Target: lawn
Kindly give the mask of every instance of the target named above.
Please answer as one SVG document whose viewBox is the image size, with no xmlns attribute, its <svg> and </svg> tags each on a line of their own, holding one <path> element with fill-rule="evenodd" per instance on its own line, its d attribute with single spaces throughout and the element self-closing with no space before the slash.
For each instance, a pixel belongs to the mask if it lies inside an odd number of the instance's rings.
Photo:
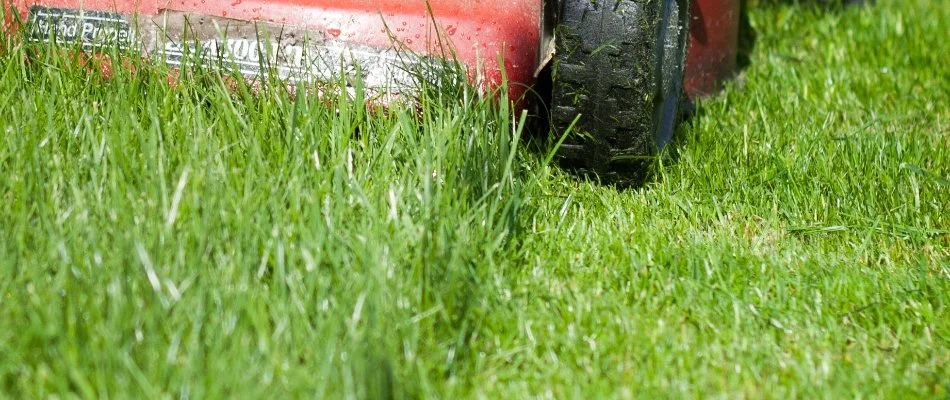
<svg viewBox="0 0 950 400">
<path fill-rule="evenodd" d="M 702 101 L 650 181 L 640 188 L 620 190 L 574 179 L 549 163 L 519 113 L 459 87 L 425 90 L 418 105 L 372 111 L 361 98 L 292 96 L 280 88 L 252 89 L 207 73 L 169 85 L 162 67 L 141 65 L 106 78 L 77 66 L 62 52 L 33 52 L 15 41 L 0 42 L 0 397 L 230 398 L 507 397 L 938 398 L 950 396 L 950 50 L 946 42 L 950 11 L 942 0 L 881 0 L 873 7 L 828 11 L 817 6 L 770 2 L 750 10 L 757 37 L 747 70 L 721 94 Z"/>
</svg>

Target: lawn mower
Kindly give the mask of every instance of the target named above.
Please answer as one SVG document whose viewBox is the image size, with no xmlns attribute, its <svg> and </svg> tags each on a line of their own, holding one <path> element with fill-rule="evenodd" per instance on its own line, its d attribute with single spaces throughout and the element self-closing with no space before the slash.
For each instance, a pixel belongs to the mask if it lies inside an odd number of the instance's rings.
<svg viewBox="0 0 950 400">
<path fill-rule="evenodd" d="M 130 50 L 178 68 L 189 55 L 209 62 L 224 59 L 247 78 L 270 72 L 289 82 L 358 78 L 364 88 L 381 92 L 410 92 L 418 67 L 449 58 L 463 65 L 472 84 L 487 91 L 507 81 L 510 99 L 518 104 L 532 86 L 549 88 L 544 104 L 555 132 L 572 130 L 559 147 L 558 156 L 570 169 L 608 181 L 620 180 L 643 169 L 643 161 L 656 155 L 673 137 L 685 94 L 696 95 L 711 91 L 734 70 L 739 0 L 14 0 L 4 5 L 25 23 L 23 34 L 27 41 L 81 46 L 84 51 L 97 52 L 108 46 Z"/>
</svg>

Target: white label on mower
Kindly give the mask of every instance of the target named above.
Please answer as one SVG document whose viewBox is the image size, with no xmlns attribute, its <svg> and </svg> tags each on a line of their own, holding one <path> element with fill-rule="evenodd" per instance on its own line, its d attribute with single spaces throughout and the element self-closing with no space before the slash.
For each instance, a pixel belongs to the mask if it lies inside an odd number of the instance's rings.
<svg viewBox="0 0 950 400">
<path fill-rule="evenodd" d="M 156 16 L 136 18 L 118 13 L 35 7 L 30 8 L 27 36 L 30 41 L 68 45 L 80 44 L 85 50 L 99 50 L 117 47 L 122 50 L 136 50 L 152 59 L 161 59 L 171 66 L 179 68 L 196 65 L 228 71 L 237 71 L 246 77 L 257 77 L 272 71 L 278 77 L 291 83 L 306 81 L 334 82 L 342 78 L 351 83 L 359 79 L 366 88 L 392 93 L 411 91 L 421 79 L 431 80 L 437 68 L 419 57 L 396 52 L 337 40 L 326 40 L 322 33 L 293 27 L 256 21 L 243 21 L 175 11 L 165 11 Z"/>
<path fill-rule="evenodd" d="M 137 37 L 129 22 L 117 13 L 58 9 L 34 6 L 30 10 L 26 35 L 29 41 L 49 43 L 60 43 L 66 45 L 81 44 L 84 49 L 97 49 L 107 46 L 117 46 L 122 49 L 129 49 L 137 46 Z"/>
</svg>

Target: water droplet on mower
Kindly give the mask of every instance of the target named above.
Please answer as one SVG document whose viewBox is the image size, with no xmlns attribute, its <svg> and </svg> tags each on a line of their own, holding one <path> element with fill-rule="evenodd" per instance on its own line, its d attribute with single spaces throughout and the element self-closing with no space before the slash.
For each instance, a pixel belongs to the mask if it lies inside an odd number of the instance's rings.
<svg viewBox="0 0 950 400">
<path fill-rule="evenodd" d="M 339 29 L 328 29 L 327 33 L 328 32 L 333 38 L 338 38 L 341 33 L 341 30 Z"/>
<path fill-rule="evenodd" d="M 446 28 L 446 32 L 451 36 L 454 35 L 457 31 L 457 27 L 454 26 L 454 25 L 450 25 Z"/>
</svg>

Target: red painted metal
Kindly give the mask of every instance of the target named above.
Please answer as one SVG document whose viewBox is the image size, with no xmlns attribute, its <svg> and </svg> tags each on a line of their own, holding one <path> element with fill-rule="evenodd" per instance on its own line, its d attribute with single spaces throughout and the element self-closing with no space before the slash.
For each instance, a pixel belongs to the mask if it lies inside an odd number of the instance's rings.
<svg viewBox="0 0 950 400">
<path fill-rule="evenodd" d="M 382 48 L 392 48 L 394 38 L 407 48 L 419 54 L 442 55 L 444 50 L 437 48 L 436 29 L 442 34 L 443 43 L 447 43 L 457 59 L 469 68 L 472 76 L 489 88 L 500 83 L 502 78 L 499 57 L 504 60 L 507 79 L 512 82 L 533 82 L 537 65 L 541 32 L 542 4 L 541 0 L 430 0 L 378 0 L 83 0 L 13 0 L 13 4 L 25 16 L 29 6 L 75 9 L 81 7 L 85 10 L 154 16 L 166 11 L 176 11 L 239 20 L 268 22 L 287 25 L 323 33 L 327 39 Z M 513 84 L 511 96 L 516 97 L 525 90 Z"/>
<path fill-rule="evenodd" d="M 685 76 L 685 87 L 690 98 L 712 93 L 719 89 L 723 82 L 734 75 L 736 68 L 737 46 L 740 12 L 740 0 L 695 0 L 691 7 L 692 22 L 690 27 L 691 41 L 688 52 Z"/>
</svg>

